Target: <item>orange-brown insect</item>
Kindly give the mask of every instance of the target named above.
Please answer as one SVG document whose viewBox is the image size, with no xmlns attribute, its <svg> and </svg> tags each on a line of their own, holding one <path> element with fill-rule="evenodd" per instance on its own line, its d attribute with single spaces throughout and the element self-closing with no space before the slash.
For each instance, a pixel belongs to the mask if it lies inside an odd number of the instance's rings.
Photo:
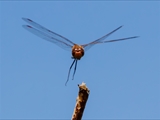
<svg viewBox="0 0 160 120">
<path fill-rule="evenodd" d="M 74 59 L 69 69 L 67 80 L 65 84 L 66 85 L 69 79 L 70 71 L 73 65 L 75 64 L 75 66 L 72 79 L 74 79 L 75 71 L 76 73 L 77 61 L 79 60 L 84 56 L 85 50 L 89 49 L 91 47 L 96 44 L 101 43 L 105 43 L 119 41 L 131 39 L 139 37 L 137 36 L 130 37 L 117 39 L 111 40 L 109 40 L 105 41 L 106 38 L 113 33 L 121 28 L 122 26 L 119 27 L 107 34 L 102 37 L 87 44 L 80 45 L 76 44 L 70 40 L 48 29 L 33 21 L 27 18 L 21 18 L 25 21 L 31 25 L 23 25 L 23 27 L 32 33 L 44 39 L 53 43 L 54 43 L 62 48 L 69 50 L 73 49 L 72 50 L 72 58 Z"/>
</svg>

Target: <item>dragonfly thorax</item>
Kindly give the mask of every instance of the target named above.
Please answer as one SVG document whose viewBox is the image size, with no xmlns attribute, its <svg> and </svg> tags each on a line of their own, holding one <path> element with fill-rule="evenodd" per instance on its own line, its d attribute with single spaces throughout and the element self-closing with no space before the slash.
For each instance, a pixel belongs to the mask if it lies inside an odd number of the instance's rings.
<svg viewBox="0 0 160 120">
<path fill-rule="evenodd" d="M 72 48 L 72 55 L 74 59 L 76 59 L 80 60 L 81 58 L 84 54 L 84 48 L 80 45 L 75 44 Z"/>
</svg>

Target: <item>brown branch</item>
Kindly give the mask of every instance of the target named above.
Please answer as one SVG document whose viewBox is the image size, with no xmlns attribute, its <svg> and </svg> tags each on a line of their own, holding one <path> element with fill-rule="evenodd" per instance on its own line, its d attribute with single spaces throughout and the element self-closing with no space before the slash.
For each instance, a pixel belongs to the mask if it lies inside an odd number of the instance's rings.
<svg viewBox="0 0 160 120">
<path fill-rule="evenodd" d="M 76 104 L 72 117 L 72 119 L 70 120 L 81 120 L 85 106 L 88 99 L 89 93 L 90 92 L 86 85 L 85 86 L 85 82 L 84 84 L 83 81 L 81 85 L 78 85 L 79 89 L 78 98 L 77 96 Z"/>
</svg>

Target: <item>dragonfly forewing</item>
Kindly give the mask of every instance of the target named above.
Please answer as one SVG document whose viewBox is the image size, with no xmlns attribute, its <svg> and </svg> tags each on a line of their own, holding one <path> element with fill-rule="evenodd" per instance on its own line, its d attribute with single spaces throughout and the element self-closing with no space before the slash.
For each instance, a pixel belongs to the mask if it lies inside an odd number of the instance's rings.
<svg viewBox="0 0 160 120">
<path fill-rule="evenodd" d="M 32 28 L 33 28 L 33 27 L 39 31 L 40 31 L 55 39 L 58 41 L 61 41 L 62 44 L 62 42 L 67 44 L 71 46 L 73 46 L 75 43 L 68 39 L 64 37 L 63 36 L 56 33 L 52 31 L 37 23 L 30 19 L 26 18 L 21 18 L 28 23 L 28 25 L 29 23 Z"/>
<path fill-rule="evenodd" d="M 72 51 L 71 50 L 72 46 L 68 44 L 53 37 L 37 29 L 32 27 L 32 26 L 27 25 L 23 25 L 24 28 L 30 32 L 38 36 L 39 37 L 51 42 L 54 43 L 60 47 L 66 50 Z"/>
<path fill-rule="evenodd" d="M 103 43 L 113 42 L 125 40 L 137 38 L 139 36 L 136 36 L 124 38 L 115 39 L 111 40 L 106 40 L 105 42 L 105 40 L 108 36 L 112 34 L 121 28 L 123 27 L 121 26 L 119 27 L 107 34 L 98 39 L 95 40 L 87 44 L 82 45 L 86 51 L 87 50 L 89 49 L 96 44 Z"/>
</svg>

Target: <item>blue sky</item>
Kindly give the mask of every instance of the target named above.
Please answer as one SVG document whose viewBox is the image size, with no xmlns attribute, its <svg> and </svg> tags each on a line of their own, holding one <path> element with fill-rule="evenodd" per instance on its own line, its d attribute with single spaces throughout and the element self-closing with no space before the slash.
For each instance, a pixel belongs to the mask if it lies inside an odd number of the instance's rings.
<svg viewBox="0 0 160 120">
<path fill-rule="evenodd" d="M 62 1 L 58 2 L 46 1 L 31 2 L 27 1 L 19 2 L 10 2 L 0 1 L 0 29 L 1 51 L 1 67 L 0 90 L 0 118 L 3 119 L 57 119 L 70 119 L 74 109 L 78 92 L 77 84 L 86 83 L 90 91 L 90 95 L 83 115 L 83 119 L 146 119 L 160 118 L 160 6 L 160 2 L 138 2 L 134 1 L 130 2 L 123 1 L 119 2 L 103 1 L 99 2 L 95 1 L 89 2 L 66 2 Z M 121 25 L 124 25 L 121 29 L 107 38 L 106 40 L 139 35 L 139 38 L 126 41 L 102 44 L 96 45 L 87 51 L 82 59 L 78 63 L 75 79 L 68 82 L 67 86 L 64 85 L 66 81 L 68 70 L 73 60 L 71 58 L 71 52 L 66 51 L 57 46 L 34 35 L 21 27 L 27 23 L 21 19 L 23 17 L 29 18 L 78 44 L 85 44 L 101 37 Z"/>
</svg>

